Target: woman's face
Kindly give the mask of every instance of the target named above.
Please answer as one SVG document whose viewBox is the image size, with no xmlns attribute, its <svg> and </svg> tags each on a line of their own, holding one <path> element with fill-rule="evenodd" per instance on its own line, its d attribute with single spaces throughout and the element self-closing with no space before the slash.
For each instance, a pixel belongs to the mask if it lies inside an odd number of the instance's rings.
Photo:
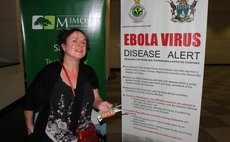
<svg viewBox="0 0 230 142">
<path fill-rule="evenodd" d="M 69 56 L 76 59 L 80 60 L 81 59 L 86 55 L 87 47 L 87 43 L 86 38 L 83 33 L 76 31 L 74 32 L 67 38 L 66 43 L 64 43 L 61 45 L 63 50 L 64 50 L 65 54 L 65 56 Z"/>
</svg>

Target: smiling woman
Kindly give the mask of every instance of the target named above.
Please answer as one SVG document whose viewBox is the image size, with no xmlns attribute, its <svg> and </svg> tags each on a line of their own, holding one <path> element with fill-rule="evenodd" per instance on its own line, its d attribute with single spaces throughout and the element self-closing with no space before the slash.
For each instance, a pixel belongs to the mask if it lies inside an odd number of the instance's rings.
<svg viewBox="0 0 230 142">
<path fill-rule="evenodd" d="M 59 31 L 57 42 L 58 42 L 62 56 L 60 60 L 47 65 L 38 73 L 33 81 L 30 85 L 23 101 L 23 105 L 28 136 L 32 140 L 43 141 L 43 140 L 60 142 L 66 139 L 69 141 L 74 142 L 81 139 L 80 134 L 91 128 L 91 116 L 92 108 L 99 110 L 106 110 L 112 107 L 112 104 L 102 100 L 99 94 L 99 85 L 98 78 L 93 68 L 83 63 L 88 50 L 88 42 L 86 34 L 82 30 L 75 28 L 72 29 L 63 29 Z M 35 126 L 33 122 L 33 115 L 38 109 L 39 111 L 37 116 Z M 97 142 L 94 139 L 93 142 Z"/>
</svg>

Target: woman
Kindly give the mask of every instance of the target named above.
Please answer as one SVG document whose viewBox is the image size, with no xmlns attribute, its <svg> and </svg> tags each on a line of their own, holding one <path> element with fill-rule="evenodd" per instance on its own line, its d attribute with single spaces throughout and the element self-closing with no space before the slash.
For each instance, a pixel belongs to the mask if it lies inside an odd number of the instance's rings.
<svg viewBox="0 0 230 142">
<path fill-rule="evenodd" d="M 63 55 L 62 61 L 49 64 L 40 71 L 31 84 L 25 96 L 24 103 L 24 112 L 27 129 L 31 141 L 43 142 L 48 141 L 64 142 L 66 141 L 70 142 L 77 141 L 76 135 L 76 131 L 80 129 L 83 130 L 89 126 L 91 113 L 93 107 L 99 110 L 105 110 L 113 106 L 100 98 L 98 88 L 99 86 L 97 77 L 93 69 L 83 63 L 85 57 L 88 49 L 88 41 L 84 32 L 78 29 L 71 29 L 69 30 L 61 30 L 58 37 L 58 41 Z M 33 120 L 34 111 L 38 110 L 39 114 L 34 125 Z"/>
</svg>

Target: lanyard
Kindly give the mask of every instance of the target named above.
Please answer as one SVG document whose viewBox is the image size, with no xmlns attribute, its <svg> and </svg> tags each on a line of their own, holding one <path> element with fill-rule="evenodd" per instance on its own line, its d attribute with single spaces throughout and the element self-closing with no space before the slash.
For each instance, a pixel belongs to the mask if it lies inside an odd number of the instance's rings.
<svg viewBox="0 0 230 142">
<path fill-rule="evenodd" d="M 71 87 L 73 95 L 76 96 L 76 94 L 73 88 L 73 85 L 67 72 L 65 67 L 64 66 L 62 62 L 61 63 L 62 67 L 66 75 Z"/>
</svg>

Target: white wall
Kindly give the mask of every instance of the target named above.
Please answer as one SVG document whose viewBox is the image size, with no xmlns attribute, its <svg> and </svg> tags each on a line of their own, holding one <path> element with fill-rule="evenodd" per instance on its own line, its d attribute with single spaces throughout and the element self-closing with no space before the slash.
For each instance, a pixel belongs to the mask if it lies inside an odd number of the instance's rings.
<svg viewBox="0 0 230 142">
<path fill-rule="evenodd" d="M 23 96 L 25 91 L 24 90 L 24 75 L 23 71 L 22 66 L 20 63 L 19 65 L 15 65 L 7 67 L 1 68 L 0 69 L 0 88 L 1 92 L 0 95 L 0 110 L 5 107 L 14 102 Z"/>
<path fill-rule="evenodd" d="M 18 61 L 18 48 L 17 38 L 16 19 L 16 0 L 7 0 L 5 1 L 1 1 L 0 10 L 0 32 L 1 30 L 0 39 L 0 44 L 1 42 L 0 49 L 0 60 L 5 59 L 14 61 Z"/>
<path fill-rule="evenodd" d="M 16 53 L 18 57 L 17 58 L 20 64 L 0 68 L 0 110 L 4 108 L 14 102 L 20 98 L 25 94 L 24 73 L 23 66 L 22 53 L 21 36 L 20 32 L 15 32 L 14 30 L 14 34 L 12 37 L 15 39 L 9 38 L 8 37 L 8 42 L 15 42 L 13 46 L 10 46 L 10 48 L 14 48 L 14 50 Z M 19 14 L 18 9 L 19 11 L 18 5 L 18 1 L 14 0 L 8 0 L 6 1 L 2 1 L 1 4 L 0 8 L 2 8 L 4 9 L 4 11 L 1 9 L 0 12 L 0 24 L 2 21 L 2 17 L 12 16 L 12 17 L 7 18 L 12 20 L 5 20 L 5 23 L 9 22 L 9 25 L 13 28 L 9 27 L 4 27 L 9 29 L 6 30 L 10 32 L 13 30 L 18 29 L 15 31 L 20 31 L 20 18 Z M 10 34 L 6 33 L 1 32 L 0 36 L 1 40 L 5 35 L 9 35 Z M 8 54 L 9 49 L 6 49 L 4 54 Z M 2 48 L 1 50 L 5 49 L 6 48 Z M 15 8 L 12 8 L 12 4 L 13 6 Z M 16 10 L 17 12 L 18 14 L 16 14 Z M 10 23 L 14 23 L 13 25 Z M 19 38 L 14 38 L 17 37 Z M 15 41 L 10 41 L 13 40 Z"/>
</svg>

